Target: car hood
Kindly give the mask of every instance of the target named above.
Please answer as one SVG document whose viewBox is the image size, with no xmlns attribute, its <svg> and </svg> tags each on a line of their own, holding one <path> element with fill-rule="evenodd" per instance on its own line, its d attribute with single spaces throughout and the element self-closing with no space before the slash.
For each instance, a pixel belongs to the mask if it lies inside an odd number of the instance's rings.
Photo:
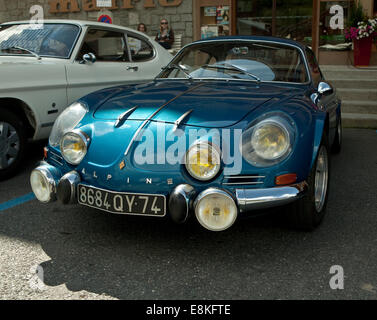
<svg viewBox="0 0 377 320">
<path fill-rule="evenodd" d="M 97 108 L 94 113 L 94 118 L 100 120 L 115 120 L 126 111 L 137 106 L 135 111 L 128 117 L 126 121 L 150 119 L 159 122 L 174 123 L 184 115 L 181 125 L 214 128 L 231 126 L 245 118 L 248 114 L 271 99 L 281 99 L 292 95 L 296 90 L 269 84 L 258 84 L 254 82 L 228 81 L 155 81 L 151 83 L 125 88 L 121 88 Z"/>
</svg>

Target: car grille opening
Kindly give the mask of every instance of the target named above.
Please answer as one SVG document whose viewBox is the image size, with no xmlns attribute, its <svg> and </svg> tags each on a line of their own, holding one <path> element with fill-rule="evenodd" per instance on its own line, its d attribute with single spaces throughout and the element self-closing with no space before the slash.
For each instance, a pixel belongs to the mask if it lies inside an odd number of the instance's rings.
<svg viewBox="0 0 377 320">
<path fill-rule="evenodd" d="M 224 185 L 234 186 L 241 185 L 255 185 L 255 186 L 264 184 L 264 182 L 265 176 L 259 175 L 240 175 L 236 176 L 225 176 L 223 182 Z"/>
</svg>

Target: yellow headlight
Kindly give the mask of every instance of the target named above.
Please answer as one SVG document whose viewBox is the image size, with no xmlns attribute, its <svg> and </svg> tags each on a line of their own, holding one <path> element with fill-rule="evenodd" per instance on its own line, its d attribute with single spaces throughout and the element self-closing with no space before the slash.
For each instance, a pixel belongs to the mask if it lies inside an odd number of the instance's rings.
<svg viewBox="0 0 377 320">
<path fill-rule="evenodd" d="M 64 135 L 61 141 L 60 146 L 61 151 L 64 158 L 67 162 L 74 165 L 78 165 L 83 159 L 87 153 L 88 139 L 83 133 L 79 132 L 69 132 Z"/>
<path fill-rule="evenodd" d="M 186 155 L 186 167 L 191 176 L 199 180 L 206 181 L 214 178 L 218 173 L 221 167 L 220 162 L 221 157 L 219 151 L 211 145 L 207 143 L 198 143 L 190 148 Z"/>
<path fill-rule="evenodd" d="M 261 158 L 271 160 L 278 159 L 286 153 L 290 146 L 289 135 L 286 129 L 282 126 L 277 123 L 269 121 L 262 123 L 255 129 L 251 139 L 252 146 L 255 151 Z"/>
</svg>

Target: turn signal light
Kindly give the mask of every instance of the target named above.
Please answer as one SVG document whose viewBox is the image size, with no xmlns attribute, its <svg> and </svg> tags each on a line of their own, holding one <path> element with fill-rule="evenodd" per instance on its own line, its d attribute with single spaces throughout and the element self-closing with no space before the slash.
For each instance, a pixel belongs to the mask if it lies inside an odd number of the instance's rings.
<svg viewBox="0 0 377 320">
<path fill-rule="evenodd" d="M 275 184 L 278 185 L 289 185 L 295 183 L 297 180 L 297 174 L 291 173 L 290 174 L 286 174 L 278 176 L 275 179 Z"/>
</svg>

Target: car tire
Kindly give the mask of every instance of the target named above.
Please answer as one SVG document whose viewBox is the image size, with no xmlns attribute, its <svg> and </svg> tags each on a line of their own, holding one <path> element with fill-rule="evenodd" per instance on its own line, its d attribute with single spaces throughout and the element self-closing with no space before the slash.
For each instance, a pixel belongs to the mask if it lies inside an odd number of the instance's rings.
<svg viewBox="0 0 377 320">
<path fill-rule="evenodd" d="M 334 142 L 332 146 L 332 152 L 336 154 L 340 153 L 341 149 L 342 141 L 342 124 L 341 117 L 339 114 L 339 118 L 337 124 L 337 125 Z"/>
<path fill-rule="evenodd" d="M 23 123 L 17 116 L 10 112 L 6 110 L 0 110 L 0 181 L 7 179 L 11 177 L 15 174 L 19 168 L 22 160 L 25 153 L 26 143 L 26 135 Z"/>
<path fill-rule="evenodd" d="M 320 225 L 325 215 L 329 193 L 330 177 L 330 161 L 329 146 L 326 134 L 324 134 L 318 153 L 316 160 L 307 180 L 308 186 L 307 193 L 300 199 L 286 207 L 286 217 L 289 224 L 293 228 L 307 231 L 311 231 Z"/>
</svg>

